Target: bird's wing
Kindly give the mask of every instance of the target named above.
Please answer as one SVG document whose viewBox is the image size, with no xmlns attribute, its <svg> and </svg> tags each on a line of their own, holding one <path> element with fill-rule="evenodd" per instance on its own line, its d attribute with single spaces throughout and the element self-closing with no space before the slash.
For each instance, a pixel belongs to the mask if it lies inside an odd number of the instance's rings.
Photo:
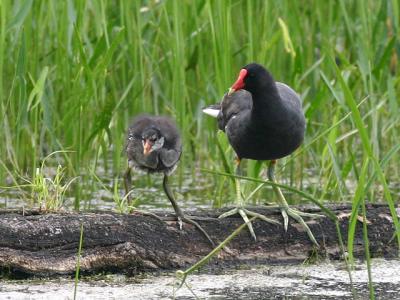
<svg viewBox="0 0 400 300">
<path fill-rule="evenodd" d="M 163 164 L 167 167 L 171 167 L 175 164 L 176 164 L 180 157 L 181 153 L 181 151 L 174 149 L 166 149 L 164 148 L 160 150 L 160 158 Z"/>
<path fill-rule="evenodd" d="M 230 95 L 225 94 L 220 104 L 214 104 L 203 108 L 203 112 L 213 117 L 217 118 L 218 122 L 218 128 L 223 131 L 225 131 L 225 127 L 231 118 L 236 115 L 247 110 L 251 110 L 252 106 L 252 96 L 248 91 L 244 90 L 239 90 Z"/>
<path fill-rule="evenodd" d="M 230 95 L 225 95 L 221 104 L 221 112 L 218 116 L 218 125 L 221 130 L 224 130 L 226 125 L 231 119 L 239 114 L 243 114 L 247 111 L 250 111 L 252 107 L 252 98 L 251 93 L 247 91 L 242 89 L 237 91 Z"/>
<path fill-rule="evenodd" d="M 157 117 L 157 127 L 161 133 L 161 134 L 165 139 L 164 148 L 169 149 L 180 149 L 181 147 L 181 140 L 180 136 L 179 131 L 175 123 L 170 118 L 162 116 Z"/>
<path fill-rule="evenodd" d="M 164 145 L 160 152 L 159 156 L 162 163 L 168 168 L 172 167 L 179 160 L 182 150 L 182 145 L 180 135 L 178 129 L 175 124 L 170 118 L 164 117 L 158 117 L 157 121 L 158 123 L 159 129 L 161 133 L 165 140 Z"/>
<path fill-rule="evenodd" d="M 289 86 L 285 84 L 280 82 L 276 82 L 276 85 L 281 99 L 285 99 L 285 103 L 288 107 L 297 111 L 297 110 L 301 110 L 301 100 L 298 94 Z"/>
</svg>

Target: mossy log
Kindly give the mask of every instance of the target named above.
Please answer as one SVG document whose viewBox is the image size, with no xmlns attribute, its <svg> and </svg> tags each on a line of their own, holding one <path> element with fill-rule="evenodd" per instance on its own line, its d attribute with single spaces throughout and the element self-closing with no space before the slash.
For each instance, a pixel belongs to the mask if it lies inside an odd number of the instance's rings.
<svg viewBox="0 0 400 300">
<path fill-rule="evenodd" d="M 4 274 L 14 277 L 71 275 L 75 272 L 81 225 L 84 227 L 80 271 L 85 274 L 93 274 L 101 272 L 123 273 L 133 275 L 141 272 L 182 269 L 196 262 L 211 250 L 209 243 L 193 225 L 184 224 L 183 230 L 179 230 L 173 216 L 157 213 L 167 221 L 161 221 L 154 217 L 140 213 L 124 214 L 103 211 L 78 213 L 72 212 L 47 213 L 35 211 L 2 211 L 0 213 L 0 268 Z M 277 263 L 300 262 L 316 254 L 323 258 L 340 259 L 342 255 L 339 246 L 335 224 L 327 217 L 307 221 L 321 247 L 317 250 L 312 244 L 301 226 L 290 220 L 288 232 L 284 232 L 283 227 L 257 220 L 253 224 L 258 241 L 252 239 L 247 229 L 243 230 L 228 246 L 227 250 L 222 252 L 209 263 L 208 267 L 230 266 L 253 263 Z M 393 238 L 394 228 L 388 208 L 383 205 L 367 205 L 368 233 L 371 256 L 394 257 L 398 255 L 397 239 Z M 222 241 L 242 223 L 242 219 L 237 216 L 221 219 L 215 218 L 225 210 L 192 211 L 198 222 L 216 242 Z M 346 244 L 350 207 L 345 205 L 330 206 L 340 220 L 340 227 Z M 364 243 L 362 237 L 362 223 L 358 220 L 354 245 L 355 256 L 364 256 Z M 282 217 L 277 209 L 269 209 L 257 207 L 252 209 L 281 221 Z M 298 207 L 303 211 L 320 213 L 319 209 L 310 207 Z M 210 216 L 213 220 L 200 220 Z"/>
</svg>

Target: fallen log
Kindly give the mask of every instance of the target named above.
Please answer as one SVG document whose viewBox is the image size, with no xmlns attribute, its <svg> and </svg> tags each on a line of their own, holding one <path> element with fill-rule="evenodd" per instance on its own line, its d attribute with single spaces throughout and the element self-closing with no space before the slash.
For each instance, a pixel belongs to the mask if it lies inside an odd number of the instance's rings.
<svg viewBox="0 0 400 300">
<path fill-rule="evenodd" d="M 2 273 L 13 277 L 70 275 L 75 273 L 81 224 L 83 224 L 83 244 L 80 266 L 81 273 L 92 274 L 103 272 L 125 273 L 131 275 L 147 271 L 182 269 L 196 262 L 211 250 L 209 243 L 193 225 L 185 224 L 183 230 L 179 230 L 172 214 L 156 213 L 169 221 L 161 221 L 154 217 L 140 213 L 124 214 L 103 211 L 78 213 L 71 212 L 46 213 L 35 211 L 10 211 L 2 210 L 0 214 L 0 269 Z M 307 221 L 321 247 L 316 249 L 308 238 L 302 227 L 291 220 L 288 231 L 284 232 L 283 227 L 256 220 L 253 225 L 258 241 L 252 239 L 246 228 L 228 245 L 229 249 L 221 252 L 218 258 L 214 258 L 209 264 L 211 268 L 223 265 L 231 266 L 253 263 L 278 263 L 301 262 L 315 254 L 333 259 L 339 259 L 341 255 L 335 223 L 326 217 Z M 384 205 L 373 204 L 367 206 L 368 232 L 371 256 L 398 257 L 398 246 L 394 235 L 394 228 L 389 211 Z M 222 241 L 244 221 L 236 215 L 225 219 L 216 219 L 224 210 L 195 211 L 191 213 L 216 242 Z M 346 243 L 350 208 L 347 204 L 329 207 L 339 217 L 341 231 Z M 364 243 L 362 237 L 362 223 L 358 220 L 354 244 L 355 256 L 364 256 Z M 280 210 L 256 207 L 253 210 L 281 221 Z M 312 207 L 299 207 L 303 211 L 320 213 L 319 209 Z M 211 220 L 202 220 L 205 216 L 214 218 Z"/>
</svg>

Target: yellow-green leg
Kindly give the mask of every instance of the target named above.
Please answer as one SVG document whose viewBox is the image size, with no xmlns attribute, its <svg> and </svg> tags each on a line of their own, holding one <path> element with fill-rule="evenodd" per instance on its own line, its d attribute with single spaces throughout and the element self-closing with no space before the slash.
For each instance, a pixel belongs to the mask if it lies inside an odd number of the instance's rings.
<svg viewBox="0 0 400 300">
<path fill-rule="evenodd" d="M 244 204 L 240 183 L 240 179 L 235 177 L 236 200 L 236 206 L 235 208 L 224 213 L 219 216 L 219 218 L 224 218 L 238 213 L 242 217 L 248 228 L 254 240 L 256 240 L 256 236 L 253 228 L 248 216 L 257 217 L 266 222 L 274 224 L 280 225 L 280 223 L 272 219 L 266 217 L 260 214 L 249 210 L 244 207 L 245 203 Z M 239 176 L 243 174 L 241 174 L 240 164 L 241 160 L 237 157 L 236 164 L 236 169 L 235 173 Z"/>
<path fill-rule="evenodd" d="M 296 209 L 290 208 L 282 192 L 278 186 L 273 186 L 273 189 L 276 194 L 278 198 L 278 204 L 279 204 L 284 221 L 284 225 L 285 231 L 287 231 L 288 225 L 289 216 L 294 219 L 303 226 L 307 233 L 311 241 L 317 246 L 319 245 L 312 233 L 309 227 L 305 222 L 302 217 L 309 217 L 313 218 L 318 217 L 322 217 L 321 215 L 302 212 Z M 276 162 L 275 160 L 271 160 L 268 166 L 268 179 L 273 182 L 276 182 L 274 173 L 275 169 Z"/>
</svg>

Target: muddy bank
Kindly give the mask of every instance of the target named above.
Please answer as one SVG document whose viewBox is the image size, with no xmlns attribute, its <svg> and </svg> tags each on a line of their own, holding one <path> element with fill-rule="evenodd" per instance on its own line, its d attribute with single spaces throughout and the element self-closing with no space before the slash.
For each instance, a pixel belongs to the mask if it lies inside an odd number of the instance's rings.
<svg viewBox="0 0 400 300">
<path fill-rule="evenodd" d="M 198 260 L 211 250 L 209 243 L 192 225 L 184 224 L 183 230 L 179 230 L 172 215 L 157 213 L 168 221 L 162 221 L 150 216 L 138 213 L 123 215 L 111 212 L 61 213 L 50 213 L 7 211 L 0 211 L 0 268 L 4 274 L 14 277 L 71 275 L 75 270 L 81 223 L 84 229 L 81 268 L 82 274 L 95 274 L 101 272 L 122 273 L 130 275 L 148 271 L 172 270 L 184 268 Z M 229 244 L 229 252 L 223 252 L 209 264 L 209 268 L 217 267 L 276 262 L 283 263 L 301 262 L 313 255 L 337 259 L 341 257 L 335 225 L 330 219 L 325 217 L 307 221 L 321 247 L 313 247 L 302 227 L 291 220 L 288 232 L 284 232 L 283 227 L 256 220 L 253 225 L 257 236 L 256 243 L 246 229 Z M 371 256 L 376 257 L 396 257 L 398 253 L 396 240 L 392 239 L 394 230 L 389 211 L 384 205 L 369 205 L 367 216 Z M 238 216 L 223 219 L 216 218 L 223 210 L 203 210 L 194 213 L 202 227 L 208 232 L 214 241 L 222 241 L 243 222 Z M 344 204 L 331 208 L 339 217 L 341 230 L 346 243 L 347 234 L 349 207 Z M 362 223 L 358 221 L 355 242 L 355 256 L 362 256 L 364 249 L 362 237 Z M 269 217 L 281 221 L 280 212 L 276 209 L 258 208 L 252 209 Z M 317 208 L 301 207 L 303 211 L 320 213 Z M 200 220 L 208 216 L 210 220 Z"/>
</svg>

